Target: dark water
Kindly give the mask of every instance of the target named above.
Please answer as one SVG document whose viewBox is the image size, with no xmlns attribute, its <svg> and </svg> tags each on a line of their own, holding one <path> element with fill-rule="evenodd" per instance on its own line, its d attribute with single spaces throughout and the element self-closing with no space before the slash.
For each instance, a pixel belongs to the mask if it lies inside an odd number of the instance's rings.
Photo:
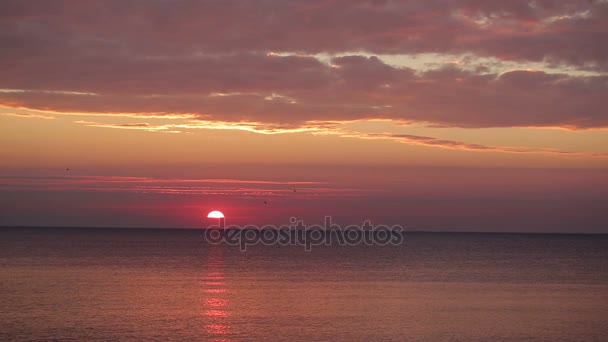
<svg viewBox="0 0 608 342">
<path fill-rule="evenodd" d="M 300 246 L 253 246 L 243 253 L 235 246 L 205 244 L 197 231 L 68 229 L 1 229 L 0 234 L 0 340 L 292 340 L 393 340 L 430 341 L 453 340 L 471 341 L 530 340 L 563 341 L 605 341 L 608 335 L 608 236 L 488 234 L 407 234 L 404 245 L 397 246 L 316 246 L 308 253 Z"/>
</svg>

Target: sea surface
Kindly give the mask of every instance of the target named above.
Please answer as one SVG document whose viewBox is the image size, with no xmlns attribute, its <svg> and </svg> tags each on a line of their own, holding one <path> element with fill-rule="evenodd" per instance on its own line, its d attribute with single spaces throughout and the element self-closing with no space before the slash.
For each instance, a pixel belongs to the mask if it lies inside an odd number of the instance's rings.
<svg viewBox="0 0 608 342">
<path fill-rule="evenodd" d="M 13 228 L 0 228 L 0 341 L 62 340 L 86 341 L 129 340 L 163 341 L 167 340 L 232 341 L 244 340 L 427 341 L 608 341 L 608 235 L 493 234 L 447 233 L 407 233 L 402 245 L 313 246 L 311 252 L 298 245 L 254 245 L 241 252 L 238 246 L 208 244 L 197 230 Z"/>
</svg>

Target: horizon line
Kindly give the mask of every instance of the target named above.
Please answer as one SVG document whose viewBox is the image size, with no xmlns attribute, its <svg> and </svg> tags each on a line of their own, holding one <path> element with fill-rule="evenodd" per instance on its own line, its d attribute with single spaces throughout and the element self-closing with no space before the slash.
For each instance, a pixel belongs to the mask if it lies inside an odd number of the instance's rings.
<svg viewBox="0 0 608 342">
<path fill-rule="evenodd" d="M 161 231 L 172 230 L 187 231 L 206 230 L 210 227 L 189 227 L 191 228 L 177 227 L 172 228 L 164 227 L 123 227 L 101 226 L 40 226 L 18 225 L 0 225 L 0 230 L 13 228 L 14 229 L 60 229 L 85 230 L 90 229 L 113 230 L 154 230 Z M 420 234 L 496 234 L 543 235 L 608 235 L 608 232 L 604 233 L 600 232 L 543 232 L 494 231 L 472 231 L 462 230 L 458 231 L 432 230 L 409 230 L 405 229 L 400 233 L 405 234 L 409 233 Z M 235 229 L 225 228 L 225 230 L 257 230 L 252 228 L 247 228 Z M 266 228 L 264 229 L 270 229 L 279 230 L 284 226 L 290 226 L 286 224 L 278 227 Z M 301 230 L 302 231 L 325 231 L 325 229 L 313 229 Z M 329 232 L 336 230 L 327 230 Z"/>
</svg>

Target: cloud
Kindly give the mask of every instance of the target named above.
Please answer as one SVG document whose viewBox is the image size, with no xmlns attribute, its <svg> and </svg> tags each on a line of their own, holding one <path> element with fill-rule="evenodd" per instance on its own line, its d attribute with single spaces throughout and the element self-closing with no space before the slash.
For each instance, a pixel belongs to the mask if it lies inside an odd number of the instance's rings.
<svg viewBox="0 0 608 342">
<path fill-rule="evenodd" d="M 513 146 L 492 146 L 468 143 L 431 137 L 406 134 L 382 133 L 365 133 L 352 131 L 344 132 L 339 131 L 334 133 L 343 137 L 347 137 L 363 139 L 384 139 L 406 144 L 426 146 L 442 148 L 480 152 L 492 152 L 522 154 L 543 154 L 569 156 L 583 156 L 604 157 L 608 156 L 606 153 L 592 153 L 564 151 L 555 149 L 543 148 L 511 147 Z"/>
<path fill-rule="evenodd" d="M 607 104 L 608 76 L 576 76 L 529 70 L 515 70 L 499 74 L 481 74 L 451 66 L 420 72 L 411 69 L 388 66 L 375 57 L 351 56 L 334 58 L 328 65 L 312 57 L 260 55 L 245 54 L 226 60 L 214 60 L 209 65 L 206 58 L 192 65 L 175 64 L 170 68 L 159 69 L 142 61 L 138 72 L 103 75 L 95 70 L 94 75 L 106 78 L 75 81 L 77 74 L 60 79 L 51 77 L 45 82 L 41 71 L 38 85 L 32 81 L 32 88 L 49 82 L 58 88 L 68 88 L 60 83 L 80 82 L 68 87 L 81 88 L 86 94 L 29 90 L 0 92 L 0 104 L 6 107 L 51 110 L 56 112 L 140 116 L 192 117 L 201 120 L 231 122 L 256 122 L 274 126 L 304 127 L 307 122 L 348 121 L 374 118 L 401 121 L 414 121 L 443 126 L 470 127 L 552 127 L 589 128 L 608 127 Z M 212 70 L 232 70 L 236 72 L 217 72 Z M 10 83 L 9 76 L 0 81 Z M 304 75 L 300 81 L 292 80 Z"/>
<path fill-rule="evenodd" d="M 544 1 L 388 1 L 339 0 L 283 1 L 120 1 L 38 2 L 6 0 L 0 4 L 0 67 L 0 106 L 59 113 L 143 117 L 188 118 L 208 122 L 269 133 L 282 130 L 313 131 L 318 124 L 367 119 L 388 119 L 400 122 L 417 122 L 438 126 L 467 127 L 562 127 L 580 129 L 608 127 L 607 103 L 608 75 L 608 5 L 605 1 L 548 0 Z M 467 58 L 488 57 L 495 61 L 546 62 L 557 67 L 553 73 L 522 69 L 492 74 L 488 68 L 467 69 L 457 63 L 428 70 L 391 66 L 370 54 L 397 55 L 411 58 L 423 52 L 439 55 L 468 54 Z M 593 71 L 584 75 L 559 74 L 559 65 Z M 169 131 L 158 126 L 120 125 L 113 128 Z"/>
<path fill-rule="evenodd" d="M 153 132 L 160 132 L 183 133 L 193 129 L 233 129 L 265 134 L 280 134 L 300 132 L 307 132 L 320 135 L 335 135 L 346 138 L 391 140 L 396 142 L 414 145 L 427 146 L 448 149 L 453 149 L 477 152 L 492 152 L 521 154 L 526 153 L 571 156 L 607 157 L 608 153 L 592 153 L 565 151 L 547 148 L 534 148 L 503 146 L 490 146 L 436 138 L 432 137 L 407 134 L 383 133 L 368 133 L 352 130 L 346 130 L 340 127 L 339 122 L 321 124 L 302 130 L 289 128 L 269 127 L 254 123 L 204 122 L 195 120 L 186 123 L 168 124 L 131 123 L 123 124 L 114 124 L 83 121 L 75 121 L 78 123 L 93 127 L 143 130 Z"/>
<path fill-rule="evenodd" d="M 148 131 L 157 131 L 167 133 L 184 133 L 179 130 L 171 130 L 169 125 L 154 125 L 146 123 L 136 123 L 114 124 L 100 123 L 88 121 L 79 120 L 74 122 L 85 125 L 89 127 L 115 128 L 120 129 L 141 130 Z"/>
<path fill-rule="evenodd" d="M 27 190 L 60 192 L 79 191 L 106 192 L 121 192 L 147 194 L 230 196 L 257 198 L 285 198 L 297 195 L 299 199 L 313 199 L 321 195 L 325 197 L 339 196 L 343 197 L 362 196 L 362 189 L 336 186 L 326 182 L 314 181 L 279 181 L 236 179 L 193 179 L 171 178 L 136 177 L 96 176 L 33 177 L 27 177 L 6 176 L 0 178 L 0 191 L 29 191 Z M 297 187 L 298 191 L 294 194 L 293 187 Z"/>
<path fill-rule="evenodd" d="M 0 5 L 1 45 L 6 48 L 5 59 L 48 59 L 67 58 L 77 62 L 82 56 L 112 56 L 116 58 L 164 58 L 250 51 L 286 51 L 306 53 L 367 51 L 372 53 L 407 54 L 427 52 L 459 53 L 468 52 L 511 60 L 552 60 L 559 62 L 606 69 L 608 56 L 606 21 L 608 4 L 604 1 L 554 0 L 539 1 L 519 0 L 504 1 L 444 0 L 431 1 L 325 0 L 297 1 L 181 1 L 177 4 L 161 0 L 107 1 L 99 3 L 91 1 L 48 1 L 44 3 L 14 0 L 6 0 Z"/>
<path fill-rule="evenodd" d="M 8 113 L 0 112 L 0 115 L 5 116 L 9 116 L 25 118 L 34 118 L 50 120 L 55 119 L 55 117 L 46 115 L 35 114 L 23 113 Z"/>
<path fill-rule="evenodd" d="M 89 121 L 79 120 L 74 122 L 90 127 L 113 128 L 122 129 L 141 130 L 153 132 L 186 133 L 194 129 L 209 129 L 232 130 L 240 130 L 263 134 L 278 134 L 321 131 L 324 129 L 337 125 L 333 123 L 307 123 L 307 127 L 297 128 L 287 126 L 273 125 L 269 125 L 261 123 L 251 122 L 232 122 L 193 120 L 186 122 L 174 124 L 124 123 L 123 124 L 103 123 Z"/>
</svg>

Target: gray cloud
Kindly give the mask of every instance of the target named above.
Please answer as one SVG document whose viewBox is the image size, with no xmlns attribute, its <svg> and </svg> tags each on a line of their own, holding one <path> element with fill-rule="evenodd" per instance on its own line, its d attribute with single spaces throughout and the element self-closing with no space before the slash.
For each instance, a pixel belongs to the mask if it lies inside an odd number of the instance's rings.
<svg viewBox="0 0 608 342">
<path fill-rule="evenodd" d="M 10 51 L 4 59 L 72 58 L 77 59 L 83 55 L 92 56 L 148 57 L 253 51 L 330 52 L 368 51 L 372 53 L 470 52 L 512 60 L 536 60 L 550 59 L 560 62 L 606 69 L 608 57 L 607 28 L 608 3 L 601 1 L 554 0 L 533 1 L 523 0 L 500 1 L 448 0 L 420 1 L 315 0 L 303 1 L 181 1 L 177 3 L 158 0 L 116 1 L 32 1 L 6 0 L 0 6 L 0 44 Z"/>
<path fill-rule="evenodd" d="M 416 74 L 412 69 L 391 67 L 372 57 L 351 56 L 333 59 L 330 66 L 310 57 L 252 55 L 246 54 L 207 63 L 205 59 L 198 63 L 174 64 L 172 68 L 157 69 L 156 61 L 149 65 L 143 62 L 132 72 L 104 73 L 100 70 L 92 70 L 90 79 L 74 77 L 58 78 L 40 73 L 37 79 L 19 81 L 22 88 L 43 87 L 54 91 L 40 90 L 0 92 L 0 105 L 66 112 L 124 113 L 163 115 L 186 113 L 202 120 L 261 122 L 279 127 L 305 126 L 312 121 L 342 121 L 375 118 L 424 122 L 435 125 L 467 127 L 495 127 L 560 126 L 576 128 L 608 127 L 607 104 L 608 76 L 575 76 L 521 70 L 498 74 L 478 74 L 453 67 L 442 68 Z M 17 82 L 18 72 L 0 80 L 0 87 L 7 87 Z M 66 92 L 59 89 L 78 90 L 85 93 Z"/>
<path fill-rule="evenodd" d="M 374 57 L 366 57 L 360 54 L 468 53 L 513 61 L 542 61 L 585 69 L 608 71 L 608 3 L 600 1 L 425 1 L 182 1 L 178 2 L 154 1 L 7 1 L 0 3 L 0 72 L 0 89 L 21 89 L 25 92 L 0 92 L 0 105 L 63 112 L 128 113 L 132 115 L 164 115 L 186 113 L 203 120 L 260 122 L 273 127 L 301 127 L 317 122 L 378 118 L 422 122 L 439 126 L 484 127 L 560 126 L 575 128 L 607 127 L 608 75 L 578 76 L 521 70 L 494 75 L 482 68 L 474 72 L 452 67 L 441 67 L 424 72 L 391 66 Z M 331 59 L 329 65 L 308 54 L 347 54 Z"/>
</svg>

